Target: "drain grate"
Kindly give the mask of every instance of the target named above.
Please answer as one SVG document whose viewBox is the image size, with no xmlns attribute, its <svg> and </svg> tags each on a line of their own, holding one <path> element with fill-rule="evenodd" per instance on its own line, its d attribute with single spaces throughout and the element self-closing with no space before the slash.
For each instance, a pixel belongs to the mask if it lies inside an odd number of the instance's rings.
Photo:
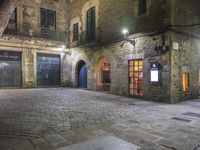
<svg viewBox="0 0 200 150">
<path fill-rule="evenodd" d="M 181 118 L 175 117 L 171 118 L 171 119 L 179 121 L 187 122 L 191 122 L 191 120 Z"/>
<path fill-rule="evenodd" d="M 200 114 L 192 112 L 186 112 L 188 113 L 183 113 L 183 115 L 188 116 L 196 117 L 200 118 Z"/>
</svg>

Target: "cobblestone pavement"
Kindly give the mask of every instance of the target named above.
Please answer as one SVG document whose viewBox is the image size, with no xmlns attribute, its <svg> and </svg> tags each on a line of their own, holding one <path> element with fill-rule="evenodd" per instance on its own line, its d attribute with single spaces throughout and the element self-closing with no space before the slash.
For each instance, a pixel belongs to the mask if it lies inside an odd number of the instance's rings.
<svg viewBox="0 0 200 150">
<path fill-rule="evenodd" d="M 102 93 L 78 89 L 62 88 L 51 88 L 47 89 L 20 89 L 0 90 L 0 150 L 54 150 L 78 143 L 83 142 L 96 137 L 108 135 L 114 136 L 140 146 L 142 150 L 192 150 L 200 144 L 200 100 L 193 100 L 174 105 L 164 104 L 125 97 Z"/>
</svg>

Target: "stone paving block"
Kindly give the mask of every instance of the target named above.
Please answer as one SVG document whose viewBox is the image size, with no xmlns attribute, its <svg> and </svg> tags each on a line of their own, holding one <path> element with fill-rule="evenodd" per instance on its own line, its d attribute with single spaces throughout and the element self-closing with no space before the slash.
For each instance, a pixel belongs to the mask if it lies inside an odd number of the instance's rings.
<svg viewBox="0 0 200 150">
<path fill-rule="evenodd" d="M 17 145 L 14 145 L 14 150 L 21 150 L 34 149 L 35 148 L 33 144 L 32 143 L 28 141 L 25 141 Z"/>
<path fill-rule="evenodd" d="M 43 138 L 34 138 L 36 139 L 32 139 L 31 141 L 34 145 L 38 145 L 46 142 L 47 141 Z"/>
<path fill-rule="evenodd" d="M 62 88 L 46 89 L 42 89 L 16 90 L 0 90 L 0 144 L 2 148 L 9 148 L 9 144 L 13 146 L 20 145 L 22 141 L 31 140 L 32 146 L 38 146 L 41 150 L 45 149 L 49 150 L 86 141 L 87 139 L 91 139 L 99 136 L 112 135 L 122 138 L 127 141 L 140 145 L 141 145 L 144 139 L 147 146 L 149 141 L 154 143 L 157 145 L 164 144 L 180 148 L 184 144 L 186 143 L 190 146 L 188 148 L 197 146 L 200 142 L 200 119 L 193 120 L 189 123 L 183 123 L 180 121 L 175 121 L 169 118 L 176 117 L 182 117 L 182 113 L 189 112 L 199 113 L 199 106 L 193 105 L 191 101 L 181 104 L 169 105 L 152 102 L 147 102 L 130 98 L 95 92 L 85 90 L 69 89 Z M 134 101 L 134 106 L 127 105 L 128 103 Z M 48 141 L 41 139 L 41 137 L 47 137 Z M 178 136 L 185 137 L 182 139 L 178 139 Z M 9 139 L 17 139 L 20 141 L 11 140 Z M 175 140 L 179 141 L 176 145 Z M 150 107 L 153 109 L 145 109 Z M 78 126 L 82 127 L 77 129 Z M 189 138 L 192 142 L 188 141 Z"/>
<path fill-rule="evenodd" d="M 158 144 L 164 147 L 173 149 L 177 149 L 176 145 L 177 144 L 173 143 L 177 141 L 173 141 L 169 139 L 161 139 L 157 141 Z"/>
<path fill-rule="evenodd" d="M 121 139 L 114 137 L 110 136 L 106 136 L 104 137 L 99 137 L 95 139 L 89 140 L 82 143 L 77 144 L 70 146 L 59 149 L 57 150 L 105 150 L 103 149 L 108 150 L 138 150 L 139 148 L 140 147 L 134 144 L 130 143 L 129 143 Z"/>
<path fill-rule="evenodd" d="M 126 133 L 135 135 L 141 138 L 146 137 L 144 138 L 150 141 L 157 141 L 155 140 L 159 139 L 159 137 L 152 134 L 150 134 L 147 132 L 143 130 L 141 131 L 142 130 L 130 129 L 131 130 L 127 130 Z"/>
<path fill-rule="evenodd" d="M 81 135 L 83 137 L 88 139 L 89 138 L 96 136 L 97 135 L 90 130 L 86 128 L 80 128 L 82 129 L 78 129 L 74 130 L 75 133 Z"/>
<path fill-rule="evenodd" d="M 45 142 L 47 143 L 43 143 L 36 146 L 36 150 L 54 150 L 55 149 L 54 146 L 49 143 Z"/>
<path fill-rule="evenodd" d="M 50 143 L 55 146 L 61 143 L 66 142 L 67 142 L 63 137 L 57 134 L 53 134 L 45 136 L 45 139 Z"/>
<path fill-rule="evenodd" d="M 163 138 L 170 138 L 171 136 L 171 135 L 165 132 L 159 131 L 151 131 L 147 133 L 153 135 Z"/>
<path fill-rule="evenodd" d="M 74 143 L 79 143 L 83 141 L 87 140 L 87 139 L 78 134 L 73 130 L 69 131 L 68 129 L 66 132 L 63 132 L 59 133 L 60 135 L 66 139 L 67 143 L 76 144 Z"/>
</svg>

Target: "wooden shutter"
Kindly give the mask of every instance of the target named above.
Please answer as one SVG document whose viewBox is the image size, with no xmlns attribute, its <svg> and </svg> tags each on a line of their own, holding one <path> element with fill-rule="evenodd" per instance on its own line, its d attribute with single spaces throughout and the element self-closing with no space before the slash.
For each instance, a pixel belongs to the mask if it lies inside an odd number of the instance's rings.
<svg viewBox="0 0 200 150">
<path fill-rule="evenodd" d="M 95 7 L 93 7 L 89 9 L 87 13 L 87 40 L 90 41 L 95 40 L 95 35 L 96 25 L 95 21 L 96 21 Z"/>
</svg>

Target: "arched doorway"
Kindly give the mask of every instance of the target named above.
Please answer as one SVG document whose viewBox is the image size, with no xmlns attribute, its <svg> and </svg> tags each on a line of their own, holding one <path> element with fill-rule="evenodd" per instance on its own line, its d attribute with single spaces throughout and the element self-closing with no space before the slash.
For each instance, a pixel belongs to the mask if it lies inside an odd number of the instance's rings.
<svg viewBox="0 0 200 150">
<path fill-rule="evenodd" d="M 99 61 L 97 68 L 97 90 L 106 91 L 110 91 L 111 79 L 111 67 L 110 63 L 107 58 L 101 58 Z"/>
<path fill-rule="evenodd" d="M 77 67 L 77 81 L 78 83 L 77 84 L 79 88 L 87 88 L 87 67 L 85 62 L 83 61 L 79 61 Z"/>
</svg>

